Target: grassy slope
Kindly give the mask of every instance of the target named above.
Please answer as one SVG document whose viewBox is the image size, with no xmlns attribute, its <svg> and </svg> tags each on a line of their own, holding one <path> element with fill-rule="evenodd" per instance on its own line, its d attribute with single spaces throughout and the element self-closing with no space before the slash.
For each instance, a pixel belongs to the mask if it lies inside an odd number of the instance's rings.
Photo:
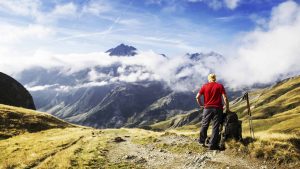
<svg viewBox="0 0 300 169">
<path fill-rule="evenodd" d="M 249 154 L 257 158 L 275 161 L 279 163 L 293 163 L 300 160 L 300 82 L 300 76 L 299 76 L 282 81 L 271 87 L 265 89 L 253 91 L 249 93 L 251 109 L 253 117 L 253 123 L 255 134 L 257 140 L 253 143 L 247 146 L 231 142 L 227 145 L 237 152 Z M 249 136 L 249 125 L 246 105 L 245 101 L 238 101 L 231 106 L 233 111 L 237 112 L 239 116 L 243 121 L 243 136 Z"/>
<path fill-rule="evenodd" d="M 297 122 L 300 120 L 300 76 L 299 76 L 281 82 L 269 88 L 252 91 L 249 93 L 251 109 L 253 117 L 253 121 L 255 128 L 255 132 L 264 131 L 288 133 L 300 133 L 300 123 Z M 246 105 L 246 102 L 239 99 L 235 101 L 231 102 L 231 110 L 237 112 L 240 118 L 243 122 L 243 130 L 246 135 L 249 131 L 248 120 Z M 193 112 L 186 114 L 182 115 L 178 115 L 167 120 L 155 124 L 151 126 L 151 128 L 159 130 L 171 128 L 174 128 L 175 124 L 189 118 Z M 189 124 L 193 125 L 195 124 L 199 125 L 199 119 L 193 119 Z M 199 118 L 198 115 L 194 117 Z"/>
<path fill-rule="evenodd" d="M 85 127 L 74 125 L 58 119 L 48 114 L 27 109 L 4 105 L 0 105 L 0 168 L 73 168 L 118 168 L 124 166 L 132 168 L 133 164 L 121 163 L 112 164 L 107 162 L 106 157 L 108 142 L 112 140 L 115 136 L 124 132 L 122 129 L 108 130 L 103 131 Z"/>
<path fill-rule="evenodd" d="M 252 144 L 246 146 L 238 143 L 230 142 L 227 145 L 239 155 L 244 154 L 248 154 L 252 157 L 275 161 L 281 163 L 292 163 L 300 160 L 300 80 L 300 76 L 288 79 L 268 88 L 252 91 L 249 94 L 251 107 L 253 118 L 253 122 L 255 133 L 257 140 Z M 190 125 L 172 129 L 173 123 L 189 116 L 188 114 L 186 115 L 180 115 L 158 123 L 151 126 L 154 129 L 168 129 L 168 131 L 173 131 L 177 132 L 186 131 L 184 132 L 191 131 L 198 133 L 200 123 Z M 249 125 L 245 100 L 244 102 L 239 99 L 231 102 L 231 110 L 236 111 L 243 122 L 243 134 L 244 138 L 249 137 Z M 194 137 L 197 137 L 197 133 Z"/>
<path fill-rule="evenodd" d="M 253 122 L 256 132 L 263 131 L 285 133 L 296 133 L 300 134 L 300 76 L 299 76 L 281 82 L 269 88 L 261 90 L 250 92 L 250 99 L 251 109 L 253 116 Z M 247 118 L 248 120 L 246 105 L 244 101 L 239 101 L 231 106 L 234 111 L 238 112 L 239 116 L 244 122 L 244 130 L 246 133 L 248 129 L 248 125 Z"/>
<path fill-rule="evenodd" d="M 76 126 L 66 122 L 65 122 L 54 117 L 48 114 L 22 108 L 10 106 L 0 104 L 0 138 L 7 138 L 24 133 L 29 132 L 36 132 L 48 129 L 55 128 L 75 127 Z"/>
</svg>

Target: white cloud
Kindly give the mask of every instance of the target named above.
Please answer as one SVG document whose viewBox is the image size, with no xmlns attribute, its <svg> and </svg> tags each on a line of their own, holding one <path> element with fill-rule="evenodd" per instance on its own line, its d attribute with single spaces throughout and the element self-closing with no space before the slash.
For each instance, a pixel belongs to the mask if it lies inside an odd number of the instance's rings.
<svg viewBox="0 0 300 169">
<path fill-rule="evenodd" d="M 138 26 L 142 24 L 138 19 L 121 19 L 117 21 L 117 23 L 122 24 L 128 26 Z"/>
<path fill-rule="evenodd" d="M 210 0 L 206 1 L 209 7 L 215 10 L 217 10 L 223 7 L 223 2 L 219 0 Z"/>
<path fill-rule="evenodd" d="M 56 33 L 55 32 L 52 28 L 51 30 L 51 28 L 39 25 L 18 26 L 2 23 L 1 23 L 0 28 L 1 36 L 0 40 L 0 44 L 5 45 L 18 42 L 21 42 L 27 38 L 36 39 L 41 39 L 46 38 Z"/>
<path fill-rule="evenodd" d="M 229 9 L 235 9 L 237 7 L 240 0 L 224 0 L 224 1 L 226 5 Z"/>
<path fill-rule="evenodd" d="M 77 9 L 76 5 L 73 3 L 66 3 L 68 4 L 57 5 L 53 10 L 51 13 L 51 15 L 53 15 L 55 17 L 65 17 L 74 15 L 76 13 Z"/>
<path fill-rule="evenodd" d="M 39 13 L 39 9 L 41 4 L 39 0 L 1 0 L 0 3 L 0 9 L 5 11 L 12 12 L 12 14 L 14 14 L 26 16 L 35 16 Z"/>
<path fill-rule="evenodd" d="M 237 51 L 236 56 L 229 59 L 227 64 L 225 64 L 222 71 L 219 71 L 225 79 L 230 82 L 230 85 L 235 87 L 243 85 L 250 85 L 256 83 L 270 83 L 282 77 L 290 76 L 300 74 L 300 30 L 300 8 L 298 4 L 292 1 L 288 1 L 281 4 L 272 10 L 272 15 L 267 26 L 267 30 L 258 27 L 253 31 L 245 34 L 236 50 Z"/>
<path fill-rule="evenodd" d="M 36 17 L 35 15 L 37 23 L 41 23 L 42 24 L 56 22 L 61 19 L 72 19 L 79 15 L 78 7 L 73 3 L 71 1 L 70 3 L 62 4 L 56 4 L 56 6 L 49 12 L 44 12 L 40 11 Z"/>
<path fill-rule="evenodd" d="M 41 91 L 46 90 L 51 88 L 58 87 L 60 86 L 57 84 L 53 84 L 55 85 L 51 85 L 37 86 L 32 86 L 34 87 L 29 86 L 25 86 L 27 90 L 32 91 L 30 92 Z"/>
<path fill-rule="evenodd" d="M 300 49 L 299 45 L 300 29 L 300 14 L 299 5 L 292 1 L 287 1 L 272 10 L 271 19 L 260 23 L 254 31 L 244 34 L 238 46 L 231 51 L 236 51 L 235 56 L 229 58 L 225 63 L 214 57 L 208 57 L 202 62 L 193 65 L 177 74 L 177 70 L 182 66 L 191 64 L 187 57 L 183 56 L 171 56 L 169 60 L 151 51 L 139 51 L 139 55 L 132 57 L 111 57 L 102 52 L 86 52 L 80 53 L 76 51 L 73 53 L 58 52 L 54 50 L 47 50 L 46 46 L 59 45 L 66 46 L 76 42 L 79 47 L 85 42 L 78 41 L 66 41 L 76 38 L 108 34 L 111 30 L 100 32 L 95 32 L 78 34 L 71 32 L 69 37 L 59 39 L 62 40 L 67 40 L 62 43 L 55 42 L 57 30 L 53 28 L 39 24 L 21 25 L 15 25 L 4 23 L 0 23 L 0 32 L 2 33 L 0 41 L 0 57 L 1 61 L 0 66 L 1 70 L 11 74 L 33 66 L 41 66 L 46 68 L 61 67 L 65 67 L 65 74 L 70 74 L 88 67 L 89 68 L 96 66 L 109 66 L 117 62 L 123 66 L 118 70 L 121 75 L 118 77 L 113 77 L 93 71 L 89 73 L 89 82 L 83 85 L 89 86 L 94 85 L 104 85 L 108 83 L 120 81 L 133 82 L 148 79 L 164 80 L 173 87 L 180 90 L 197 88 L 201 81 L 201 77 L 207 75 L 210 71 L 215 70 L 219 76 L 229 82 L 230 86 L 251 85 L 254 83 L 268 83 L 278 79 L 278 77 L 293 74 L 299 74 L 300 70 Z M 147 43 L 154 46 L 159 44 L 161 48 L 182 48 L 188 51 L 194 51 L 198 48 L 193 48 L 187 43 L 177 37 L 171 38 L 164 38 L 169 36 L 154 37 L 144 36 L 136 36 L 127 41 L 138 44 Z M 76 16 L 76 11 L 81 10 L 72 3 L 66 3 L 55 7 L 47 13 L 42 13 L 45 17 L 55 20 L 63 18 Z M 41 13 L 37 12 L 31 13 L 29 9 L 39 10 L 38 1 L 34 1 L 36 5 L 33 7 L 18 7 L 14 8 L 1 1 L 0 6 L 5 4 L 9 10 L 14 10 L 18 14 L 40 17 Z M 125 19 L 117 21 L 124 24 L 137 24 L 135 20 Z M 128 73 L 125 69 L 126 66 L 132 66 L 136 69 Z M 95 10 L 93 13 L 98 15 L 104 12 Z M 117 38 L 123 37 L 116 34 Z M 215 7 L 219 8 L 216 2 Z M 69 88 L 65 86 L 64 89 Z"/>
<path fill-rule="evenodd" d="M 98 16 L 99 16 L 103 13 L 108 12 L 113 10 L 113 9 L 109 4 L 102 1 L 98 1 L 95 0 L 91 1 L 84 6 L 83 5 L 82 13 L 86 13 L 91 14 Z"/>
<path fill-rule="evenodd" d="M 225 7 L 232 10 L 236 8 L 241 0 L 186 0 L 187 2 L 196 3 L 200 2 L 205 3 L 211 8 L 215 10 L 217 10 Z"/>
</svg>

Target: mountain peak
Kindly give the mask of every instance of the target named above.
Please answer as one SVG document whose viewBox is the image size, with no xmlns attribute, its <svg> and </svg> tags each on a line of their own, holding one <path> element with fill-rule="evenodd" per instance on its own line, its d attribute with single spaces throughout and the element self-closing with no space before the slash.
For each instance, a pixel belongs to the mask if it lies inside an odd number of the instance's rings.
<svg viewBox="0 0 300 169">
<path fill-rule="evenodd" d="M 219 58 L 220 58 L 223 56 L 215 52 L 212 51 L 208 53 L 201 53 L 203 52 L 199 53 L 187 53 L 186 55 L 192 60 L 197 61 L 201 60 L 201 59 L 209 56 L 213 56 Z"/>
<path fill-rule="evenodd" d="M 106 51 L 107 54 L 108 52 L 110 56 L 134 56 L 138 53 L 136 51 L 137 49 L 135 47 L 126 45 L 122 43 L 123 44 L 121 44 L 114 48 L 112 48 Z"/>
</svg>

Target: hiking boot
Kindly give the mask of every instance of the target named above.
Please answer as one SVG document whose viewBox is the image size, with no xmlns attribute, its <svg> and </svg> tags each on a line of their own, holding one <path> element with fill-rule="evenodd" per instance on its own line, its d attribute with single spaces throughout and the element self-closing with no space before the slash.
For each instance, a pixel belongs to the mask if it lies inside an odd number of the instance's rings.
<svg viewBox="0 0 300 169">
<path fill-rule="evenodd" d="M 208 146 L 204 143 L 206 142 L 198 141 L 198 143 L 202 145 L 202 147 L 208 148 Z"/>
<path fill-rule="evenodd" d="M 208 150 L 220 150 L 220 147 L 218 146 L 213 146 L 208 148 L 210 149 Z"/>
</svg>

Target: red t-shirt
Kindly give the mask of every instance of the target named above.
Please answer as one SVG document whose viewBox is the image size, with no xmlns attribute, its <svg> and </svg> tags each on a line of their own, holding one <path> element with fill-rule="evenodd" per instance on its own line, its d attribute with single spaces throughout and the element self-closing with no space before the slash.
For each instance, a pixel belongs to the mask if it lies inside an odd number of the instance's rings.
<svg viewBox="0 0 300 169">
<path fill-rule="evenodd" d="M 203 95 L 204 95 L 204 107 L 206 108 L 213 107 L 223 109 L 222 96 L 222 94 L 225 94 L 225 90 L 222 84 L 220 84 L 216 82 L 209 82 L 211 83 L 204 84 L 200 90 L 199 92 L 200 96 Z"/>
</svg>

